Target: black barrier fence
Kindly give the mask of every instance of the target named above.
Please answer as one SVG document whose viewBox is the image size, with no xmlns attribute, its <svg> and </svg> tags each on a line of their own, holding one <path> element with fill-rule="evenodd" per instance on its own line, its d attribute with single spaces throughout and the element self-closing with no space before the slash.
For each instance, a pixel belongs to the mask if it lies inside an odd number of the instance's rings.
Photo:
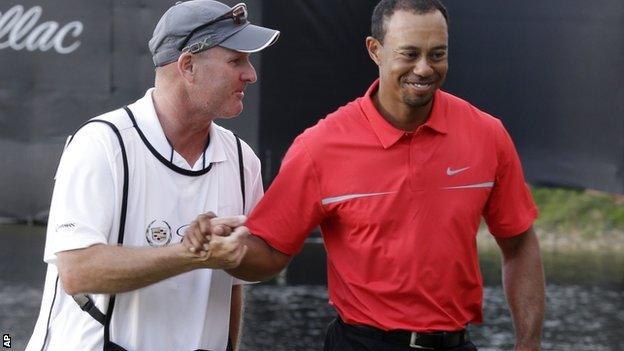
<svg viewBox="0 0 624 351">
<path fill-rule="evenodd" d="M 478 107 L 502 119 L 516 142 L 528 179 L 531 183 L 597 189 L 624 194 L 624 45 L 624 2 L 617 0 L 568 0 L 507 2 L 446 0 L 450 15 L 450 72 L 444 89 L 469 101 Z M 146 47 L 155 23 L 172 1 L 114 1 L 88 2 L 69 0 L 51 2 L 17 0 L 0 4 L 0 131 L 0 218 L 45 219 L 50 201 L 54 172 L 67 135 L 89 118 L 138 99 L 153 83 L 154 70 Z M 249 0 L 251 20 L 283 31 L 277 45 L 254 57 L 260 80 L 247 95 L 244 115 L 224 125 L 234 129 L 254 146 L 263 162 L 265 183 L 269 184 L 276 173 L 285 150 L 296 135 L 331 111 L 362 94 L 378 73 L 365 51 L 364 39 L 370 32 L 370 14 L 377 1 L 369 0 L 261 0 Z M 231 5 L 237 1 L 223 1 Z"/>
</svg>

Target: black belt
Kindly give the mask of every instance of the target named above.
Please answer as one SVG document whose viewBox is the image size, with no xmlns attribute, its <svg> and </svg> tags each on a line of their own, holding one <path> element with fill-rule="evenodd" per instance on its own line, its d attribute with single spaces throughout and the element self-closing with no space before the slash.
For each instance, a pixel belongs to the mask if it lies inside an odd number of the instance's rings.
<svg viewBox="0 0 624 351">
<path fill-rule="evenodd" d="M 420 333 L 401 330 L 396 330 L 386 331 L 374 327 L 362 325 L 355 325 L 347 324 L 338 317 L 338 322 L 345 327 L 345 330 L 376 339 L 421 350 L 435 350 L 454 347 L 462 345 L 469 341 L 469 336 L 466 330 L 447 332 L 442 331 L 436 332 Z"/>
</svg>

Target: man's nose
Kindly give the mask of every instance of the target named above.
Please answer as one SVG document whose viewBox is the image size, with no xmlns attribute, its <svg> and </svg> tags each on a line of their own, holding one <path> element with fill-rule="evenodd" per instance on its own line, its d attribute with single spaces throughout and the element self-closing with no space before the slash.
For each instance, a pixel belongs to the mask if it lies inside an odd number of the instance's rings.
<svg viewBox="0 0 624 351">
<path fill-rule="evenodd" d="M 417 61 L 416 61 L 413 69 L 413 73 L 417 75 L 422 77 L 426 77 L 432 75 L 434 71 L 431 65 L 427 59 L 426 57 L 422 57 Z"/>
<path fill-rule="evenodd" d="M 245 70 L 244 71 L 241 75 L 241 80 L 246 83 L 251 84 L 256 82 L 257 80 L 257 75 L 255 69 L 251 63 L 249 62 L 246 66 Z"/>
</svg>

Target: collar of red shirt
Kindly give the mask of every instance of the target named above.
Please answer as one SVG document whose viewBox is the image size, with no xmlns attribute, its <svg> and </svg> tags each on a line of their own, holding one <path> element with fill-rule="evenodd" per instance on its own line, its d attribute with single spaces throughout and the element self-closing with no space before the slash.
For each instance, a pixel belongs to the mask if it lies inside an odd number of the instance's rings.
<svg viewBox="0 0 624 351">
<path fill-rule="evenodd" d="M 393 126 L 379 113 L 374 104 L 371 97 L 377 90 L 379 86 L 379 79 L 377 79 L 370 87 L 361 101 L 360 105 L 373 130 L 379 139 L 385 150 L 395 144 L 405 133 L 405 131 L 398 129 Z M 432 110 L 426 122 L 418 128 L 427 128 L 435 132 L 446 135 L 447 131 L 446 102 L 445 104 L 443 93 L 438 89 L 435 94 Z"/>
</svg>

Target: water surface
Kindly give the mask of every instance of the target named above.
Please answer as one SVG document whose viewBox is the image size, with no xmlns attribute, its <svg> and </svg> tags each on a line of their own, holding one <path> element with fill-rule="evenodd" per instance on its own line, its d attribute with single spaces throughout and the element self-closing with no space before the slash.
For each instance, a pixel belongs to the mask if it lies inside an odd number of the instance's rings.
<svg viewBox="0 0 624 351">
<path fill-rule="evenodd" d="M 547 282 L 547 308 L 543 341 L 543 350 L 562 350 L 624 351 L 624 254 L 577 253 L 544 253 L 544 260 Z M 260 284 L 247 287 L 246 307 L 241 351 L 267 350 L 276 351 L 322 350 L 325 326 L 334 316 L 333 310 L 328 306 L 326 290 L 323 284 L 325 264 L 322 247 L 318 244 L 309 244 L 300 256 L 293 260 L 289 271 L 284 278 L 288 285 Z M 39 310 L 45 267 L 41 260 L 43 252 L 43 227 L 0 226 L 0 333 L 12 335 L 13 349 L 23 350 L 33 328 Z M 471 327 L 471 334 L 481 351 L 513 350 L 513 335 L 510 318 L 500 283 L 499 254 L 495 251 L 481 252 L 481 266 L 486 286 L 484 293 L 484 324 Z"/>
</svg>

